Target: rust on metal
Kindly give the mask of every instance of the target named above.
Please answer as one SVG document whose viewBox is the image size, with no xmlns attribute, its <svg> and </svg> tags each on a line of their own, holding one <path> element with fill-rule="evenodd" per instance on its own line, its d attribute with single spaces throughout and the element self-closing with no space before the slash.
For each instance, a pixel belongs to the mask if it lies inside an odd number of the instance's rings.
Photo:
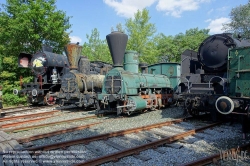
<svg viewBox="0 0 250 166">
<path fill-rule="evenodd" d="M 59 110 L 53 110 L 55 111 L 47 112 L 43 112 L 39 113 L 29 114 L 22 115 L 9 117 L 0 118 L 0 122 L 10 120 L 14 120 L 24 118 L 28 118 L 32 117 L 41 116 L 53 114 L 57 112 L 59 112 Z"/>
<path fill-rule="evenodd" d="M 52 107 L 50 106 L 42 106 L 38 108 L 38 107 L 29 108 L 28 106 L 27 108 L 22 106 L 20 107 L 12 107 L 3 109 L 1 113 L 1 116 L 6 116 L 6 114 L 11 114 L 19 112 L 29 111 L 34 110 L 46 108 Z M 17 110 L 7 111 L 10 110 L 11 110 L 12 109 L 19 109 Z"/>
<path fill-rule="evenodd" d="M 111 154 L 110 154 L 100 157 L 81 163 L 73 165 L 76 166 L 84 166 L 97 165 L 112 161 L 113 161 L 118 158 L 118 159 L 124 157 L 135 154 L 136 153 L 152 148 L 154 148 L 157 146 L 163 145 L 164 144 L 173 142 L 183 138 L 187 136 L 195 134 L 197 132 L 213 127 L 221 124 L 221 122 L 220 122 L 196 129 L 190 130 L 189 131 L 178 134 L 158 140 L 142 145 L 131 148 L 124 150 Z"/>
<path fill-rule="evenodd" d="M 85 138 L 82 138 L 68 141 L 60 142 L 58 143 L 41 146 L 34 147 L 26 149 L 29 151 L 46 150 L 60 149 L 58 148 L 66 147 L 70 146 L 84 143 L 88 143 L 94 141 L 111 138 L 112 137 L 121 136 L 127 134 L 133 133 L 145 130 L 149 130 L 155 128 L 170 125 L 175 123 L 179 123 L 184 121 L 188 118 L 180 118 L 182 119 L 171 120 L 173 121 L 168 121 L 151 125 L 134 128 L 120 131 L 103 134 L 89 137 Z"/>
<path fill-rule="evenodd" d="M 70 69 L 78 69 L 78 61 L 80 57 L 82 49 L 82 46 L 81 46 L 77 44 L 71 44 L 73 43 L 66 45 L 65 48 L 66 55 L 67 55 L 70 66 Z"/>
<path fill-rule="evenodd" d="M 5 124 L 1 125 L 0 128 L 6 128 L 18 126 L 26 123 L 30 123 L 40 121 L 51 117 L 52 116 L 48 116 L 46 117 L 40 118 L 29 120 L 18 122 Z"/>
<path fill-rule="evenodd" d="M 30 126 L 23 127 L 12 129 L 4 130 L 4 132 L 16 132 L 28 130 L 32 129 L 45 127 L 59 124 L 71 122 L 77 121 L 84 120 L 92 118 L 98 118 L 96 117 L 98 116 L 95 115 L 91 116 L 79 118 L 72 119 L 66 120 L 55 122 L 43 124 Z"/>
<path fill-rule="evenodd" d="M 42 89 L 42 83 L 43 85 L 42 80 L 42 76 L 40 75 L 38 76 L 40 85 L 40 89 Z"/>
<path fill-rule="evenodd" d="M 28 106 L 16 106 L 14 107 L 6 107 L 1 110 L 6 110 L 15 109 L 24 108 Z"/>
<path fill-rule="evenodd" d="M 31 141 L 40 139 L 48 137 L 50 137 L 61 134 L 75 131 L 80 130 L 91 127 L 98 124 L 103 123 L 101 122 L 96 122 L 98 123 L 93 123 L 86 125 L 79 126 L 66 129 L 62 130 L 58 130 L 56 131 L 43 134 L 34 135 L 26 138 L 21 138 L 16 140 L 20 143 L 23 143 Z"/>
</svg>

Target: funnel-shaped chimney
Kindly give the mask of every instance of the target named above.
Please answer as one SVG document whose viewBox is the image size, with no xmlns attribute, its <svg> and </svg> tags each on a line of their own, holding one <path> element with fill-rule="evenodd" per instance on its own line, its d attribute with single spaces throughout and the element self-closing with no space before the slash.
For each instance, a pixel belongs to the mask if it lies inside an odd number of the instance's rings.
<svg viewBox="0 0 250 166">
<path fill-rule="evenodd" d="M 128 36 L 125 34 L 121 32 L 112 32 L 112 33 L 106 36 L 106 39 L 109 47 L 113 62 L 113 66 L 115 67 L 119 67 L 123 66 L 123 61 L 126 47 L 128 39 Z"/>
<path fill-rule="evenodd" d="M 65 48 L 66 55 L 67 55 L 70 66 L 70 69 L 78 69 L 78 61 L 80 57 L 82 50 L 82 46 L 77 45 L 80 43 L 75 44 L 71 43 L 65 46 Z"/>
</svg>

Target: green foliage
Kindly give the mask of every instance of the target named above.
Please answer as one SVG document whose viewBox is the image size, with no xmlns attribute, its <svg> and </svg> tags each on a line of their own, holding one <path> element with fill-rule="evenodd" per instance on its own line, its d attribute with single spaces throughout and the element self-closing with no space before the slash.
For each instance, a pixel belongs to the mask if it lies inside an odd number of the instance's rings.
<svg viewBox="0 0 250 166">
<path fill-rule="evenodd" d="M 111 27 L 111 32 L 116 31 L 125 33 L 125 29 L 124 29 L 122 24 L 120 23 L 119 22 L 116 26 L 116 30 L 115 31 L 113 27 Z"/>
<path fill-rule="evenodd" d="M 21 80 L 15 81 L 11 81 L 11 79 L 7 80 L 6 78 L 3 82 L 2 80 L 3 90 L 3 97 L 4 105 L 6 106 L 22 104 L 26 104 L 27 98 L 26 100 L 26 96 L 21 97 L 19 96 L 13 95 L 13 89 L 16 89 L 21 90 L 20 81 Z M 25 77 L 22 81 L 22 83 L 27 83 L 33 80 L 33 77 L 31 76 L 29 77 Z M 1 78 L 2 76 L 2 75 L 7 76 L 8 76 L 8 72 L 7 74 L 6 71 L 3 71 L 1 74 Z"/>
<path fill-rule="evenodd" d="M 133 50 L 138 52 L 140 56 L 140 62 L 146 62 L 149 64 L 153 64 L 158 62 L 161 56 L 167 57 L 168 61 L 173 62 L 180 62 L 181 54 L 187 49 L 189 49 L 197 51 L 200 44 L 204 39 L 208 37 L 209 29 L 203 29 L 199 30 L 198 28 L 189 29 L 184 33 L 186 34 L 180 33 L 174 36 L 167 36 L 162 33 L 155 35 L 156 29 L 154 24 L 150 23 L 149 11 L 145 9 L 141 11 L 138 10 L 135 14 L 133 18 L 127 19 L 125 25 L 125 29 L 120 22 L 116 27 L 116 31 L 124 32 L 129 35 L 128 43 L 126 49 L 129 50 Z M 84 43 L 83 48 L 83 54 L 87 55 L 91 60 L 100 60 L 111 63 L 111 58 L 106 41 L 99 38 L 99 32 L 95 27 L 91 35 L 87 35 L 88 43 Z M 110 31 L 114 31 L 113 26 Z"/>
<path fill-rule="evenodd" d="M 0 27 L 0 64 L 3 71 L 1 72 L 0 76 L 1 84 L 3 84 L 3 93 L 4 103 L 13 104 L 19 104 L 27 100 L 24 98 L 17 99 L 17 96 L 12 95 L 13 89 L 19 87 L 19 77 L 22 76 L 25 78 L 24 81 L 25 82 L 30 80 L 31 73 L 29 69 L 18 68 L 17 63 L 17 59 L 20 52 L 26 52 L 32 54 L 41 49 L 41 45 L 45 44 L 53 47 L 55 52 L 61 53 L 65 44 L 69 43 L 69 34 L 65 32 L 72 26 L 69 23 L 69 17 L 66 16 L 65 12 L 56 9 L 55 0 L 6 0 L 6 4 L 2 4 L 0 10 L 0 25 L 5 25 Z"/>
<path fill-rule="evenodd" d="M 223 29 L 227 31 L 228 32 L 236 34 L 234 35 L 240 34 L 243 38 L 248 39 L 250 39 L 250 1 L 245 5 L 241 5 L 232 9 L 230 14 L 231 22 L 223 25 Z"/>
<path fill-rule="evenodd" d="M 1 25 L 5 25 L 1 29 L 0 39 L 2 43 L 7 45 L 12 44 L 12 51 L 16 52 L 24 51 L 33 53 L 40 49 L 42 44 L 45 44 L 53 47 L 55 52 L 61 53 L 65 44 L 69 42 L 68 34 L 64 32 L 70 28 L 69 19 L 64 12 L 60 10 L 56 11 L 55 0 L 29 0 L 25 1 L 21 0 L 7 0 L 6 5 L 2 5 L 5 12 L 0 12 L 0 21 Z M 7 51 L 8 47 L 4 50 Z"/>
<path fill-rule="evenodd" d="M 112 61 L 109 50 L 106 40 L 101 40 L 100 37 L 99 30 L 98 32 L 97 28 L 94 28 L 91 33 L 91 35 L 88 35 L 87 33 L 86 37 L 88 40 L 88 42 L 85 42 L 83 45 L 82 53 L 87 56 L 90 60 L 107 62 L 108 63 L 112 63 Z"/>
<path fill-rule="evenodd" d="M 162 33 L 156 36 L 154 40 L 155 40 L 157 53 L 158 58 L 160 56 L 167 56 L 169 61 L 172 62 L 180 62 L 181 54 L 187 49 L 198 51 L 199 46 L 205 38 L 206 39 L 209 35 L 209 30 L 207 29 L 203 29 L 199 30 L 198 28 L 193 28 L 186 31 L 185 34 L 181 33 L 178 34 L 174 36 L 166 36 Z"/>
<path fill-rule="evenodd" d="M 3 95 L 4 107 L 7 106 L 9 106 L 21 104 L 26 104 L 26 97 L 20 97 L 16 95 L 13 95 L 9 93 L 6 93 Z"/>
<path fill-rule="evenodd" d="M 129 37 L 129 38 L 126 50 L 133 50 L 138 52 L 140 56 L 140 60 L 149 63 L 153 63 L 154 59 L 154 44 L 152 40 L 154 35 L 156 31 L 155 25 L 149 22 L 150 21 L 149 12 L 147 9 L 143 9 L 142 11 L 138 10 L 136 14 L 135 12 L 134 18 L 129 18 L 131 19 L 126 20 L 125 27 L 126 25 L 126 31 Z"/>
</svg>

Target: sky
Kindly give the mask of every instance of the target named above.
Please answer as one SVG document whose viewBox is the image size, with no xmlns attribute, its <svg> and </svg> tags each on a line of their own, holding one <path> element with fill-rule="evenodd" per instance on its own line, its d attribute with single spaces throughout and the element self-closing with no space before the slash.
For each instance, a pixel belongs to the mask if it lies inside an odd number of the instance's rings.
<svg viewBox="0 0 250 166">
<path fill-rule="evenodd" d="M 231 9 L 240 5 L 244 5 L 248 3 L 248 0 L 57 0 L 56 5 L 58 10 L 65 11 L 67 16 L 71 16 L 70 21 L 72 25 L 71 29 L 69 29 L 71 41 L 72 43 L 79 42 L 82 44 L 87 41 L 86 34 L 91 34 L 92 29 L 97 28 L 100 33 L 100 38 L 105 40 L 105 36 L 111 32 L 111 27 L 115 28 L 118 23 L 125 25 L 126 20 L 133 17 L 136 12 L 145 8 L 149 10 L 149 15 L 151 18 L 149 22 L 155 24 L 158 33 L 162 33 L 166 35 L 175 35 L 179 33 L 183 33 L 187 30 L 198 27 L 200 29 L 210 29 L 210 34 L 222 33 L 222 24 L 225 23 L 230 22 L 230 15 Z M 4 0 L 0 0 L 0 4 L 4 2 Z"/>
<path fill-rule="evenodd" d="M 151 18 L 149 22 L 155 24 L 158 33 L 162 33 L 166 35 L 175 35 L 179 33 L 184 33 L 189 29 L 198 27 L 200 29 L 210 29 L 210 34 L 222 33 L 222 24 L 230 21 L 230 15 L 231 9 L 240 5 L 244 5 L 248 3 L 248 0 L 70 0 L 57 0 L 56 5 L 58 10 L 62 10 L 66 12 L 66 15 L 71 16 L 70 22 L 72 25 L 71 29 L 72 33 L 70 34 L 71 42 L 79 42 L 82 44 L 87 41 L 86 34 L 91 34 L 92 29 L 97 28 L 100 33 L 100 38 L 105 40 L 105 36 L 111 32 L 111 27 L 115 28 L 118 23 L 125 25 L 126 20 L 133 17 L 136 12 L 145 8 L 149 10 L 149 15 Z"/>
</svg>

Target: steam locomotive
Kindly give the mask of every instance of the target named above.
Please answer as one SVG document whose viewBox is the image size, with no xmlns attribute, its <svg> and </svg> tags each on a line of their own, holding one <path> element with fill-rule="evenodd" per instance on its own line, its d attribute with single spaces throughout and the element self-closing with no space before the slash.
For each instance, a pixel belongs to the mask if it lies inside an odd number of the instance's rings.
<svg viewBox="0 0 250 166">
<path fill-rule="evenodd" d="M 69 66 L 70 66 L 68 60 L 67 56 L 58 54 L 52 53 L 52 48 L 43 45 L 42 50 L 33 55 L 25 53 L 20 53 L 18 59 L 18 66 L 24 68 L 31 68 L 34 78 L 34 82 L 22 84 L 21 90 L 14 89 L 13 93 L 17 95 L 28 95 L 28 103 L 33 104 L 42 104 L 53 105 L 57 103 L 57 95 L 61 88 L 62 79 L 64 75 L 70 71 Z M 105 74 L 111 67 L 111 65 L 107 63 L 99 61 L 94 61 L 90 62 L 85 56 L 79 56 L 75 58 L 76 68 L 81 71 L 93 74 Z"/>
<path fill-rule="evenodd" d="M 214 120 L 216 120 L 218 115 L 215 106 L 215 102 L 220 96 L 228 94 L 228 84 L 231 80 L 227 77 L 228 73 L 227 65 L 228 67 L 228 50 L 231 48 L 235 48 L 247 46 L 250 46 L 250 42 L 247 40 L 243 40 L 239 38 L 233 38 L 232 35 L 224 33 L 226 34 L 216 34 L 209 37 L 204 40 L 199 46 L 198 53 L 191 50 L 187 50 L 182 54 L 181 59 L 181 65 L 182 69 L 181 80 L 182 80 L 179 88 L 179 91 L 184 99 L 184 107 L 190 114 L 194 116 L 198 115 L 202 112 L 210 112 Z"/>
<path fill-rule="evenodd" d="M 102 93 L 97 95 L 97 111 L 96 113 L 101 115 L 105 113 L 112 112 L 116 112 L 119 116 L 119 114 L 124 113 L 129 115 L 136 112 L 143 112 L 147 110 L 147 109 L 154 110 L 155 108 L 159 108 L 167 106 L 173 102 L 173 89 L 178 86 L 178 83 L 170 80 L 170 78 L 166 75 L 161 74 L 164 73 L 168 73 L 172 76 L 178 77 L 177 73 L 180 74 L 180 64 L 174 63 L 170 64 L 164 63 L 160 64 L 152 65 L 148 67 L 143 64 L 139 65 L 142 69 L 142 73 L 138 73 L 138 54 L 134 51 L 125 51 L 126 46 L 128 38 L 126 34 L 119 32 L 113 32 L 106 36 L 107 42 L 109 47 L 113 62 L 113 69 L 108 72 L 105 77 L 102 88 Z M 149 72 L 150 73 L 146 73 L 146 67 Z M 123 58 L 124 60 L 124 68 L 123 65 Z"/>
<path fill-rule="evenodd" d="M 56 103 L 56 98 L 52 96 L 56 92 L 60 90 L 61 84 L 61 79 L 62 75 L 67 72 L 69 64 L 66 56 L 53 53 L 51 48 L 46 46 L 42 46 L 42 51 L 40 51 L 34 54 L 34 55 L 26 53 L 20 53 L 18 59 L 18 66 L 24 68 L 31 68 L 34 78 L 34 82 L 29 83 L 21 84 L 21 90 L 14 89 L 13 92 L 16 95 L 27 95 L 28 103 L 35 104 L 43 104 L 52 105 Z"/>
<path fill-rule="evenodd" d="M 180 99 L 184 100 L 184 109 L 191 115 L 196 116 L 200 114 L 200 113 L 209 112 L 214 121 L 226 119 L 238 119 L 242 124 L 243 139 L 245 138 L 245 134 L 250 128 L 250 108 L 249 110 L 250 103 L 249 82 L 250 84 L 248 72 L 250 68 L 249 55 L 250 40 L 241 39 L 239 35 L 238 38 L 233 38 L 232 34 L 217 34 L 209 37 L 202 42 L 199 48 L 198 53 L 191 50 L 187 50 L 182 54 L 181 61 L 182 66 L 181 83 L 178 90 Z"/>
<path fill-rule="evenodd" d="M 97 92 L 101 92 L 102 85 L 103 79 L 104 81 L 104 76 L 111 67 L 112 66 L 103 62 L 97 61 L 91 63 L 87 58 L 81 58 L 80 61 L 81 64 L 79 69 L 77 63 L 82 51 L 82 47 L 77 44 L 70 44 L 65 47 L 65 51 L 68 58 L 70 66 L 70 70 L 61 77 L 61 86 L 60 90 L 56 95 L 59 100 L 59 104 L 62 106 L 65 105 L 69 105 L 73 104 L 79 107 L 87 107 L 94 106 Z"/>
</svg>

